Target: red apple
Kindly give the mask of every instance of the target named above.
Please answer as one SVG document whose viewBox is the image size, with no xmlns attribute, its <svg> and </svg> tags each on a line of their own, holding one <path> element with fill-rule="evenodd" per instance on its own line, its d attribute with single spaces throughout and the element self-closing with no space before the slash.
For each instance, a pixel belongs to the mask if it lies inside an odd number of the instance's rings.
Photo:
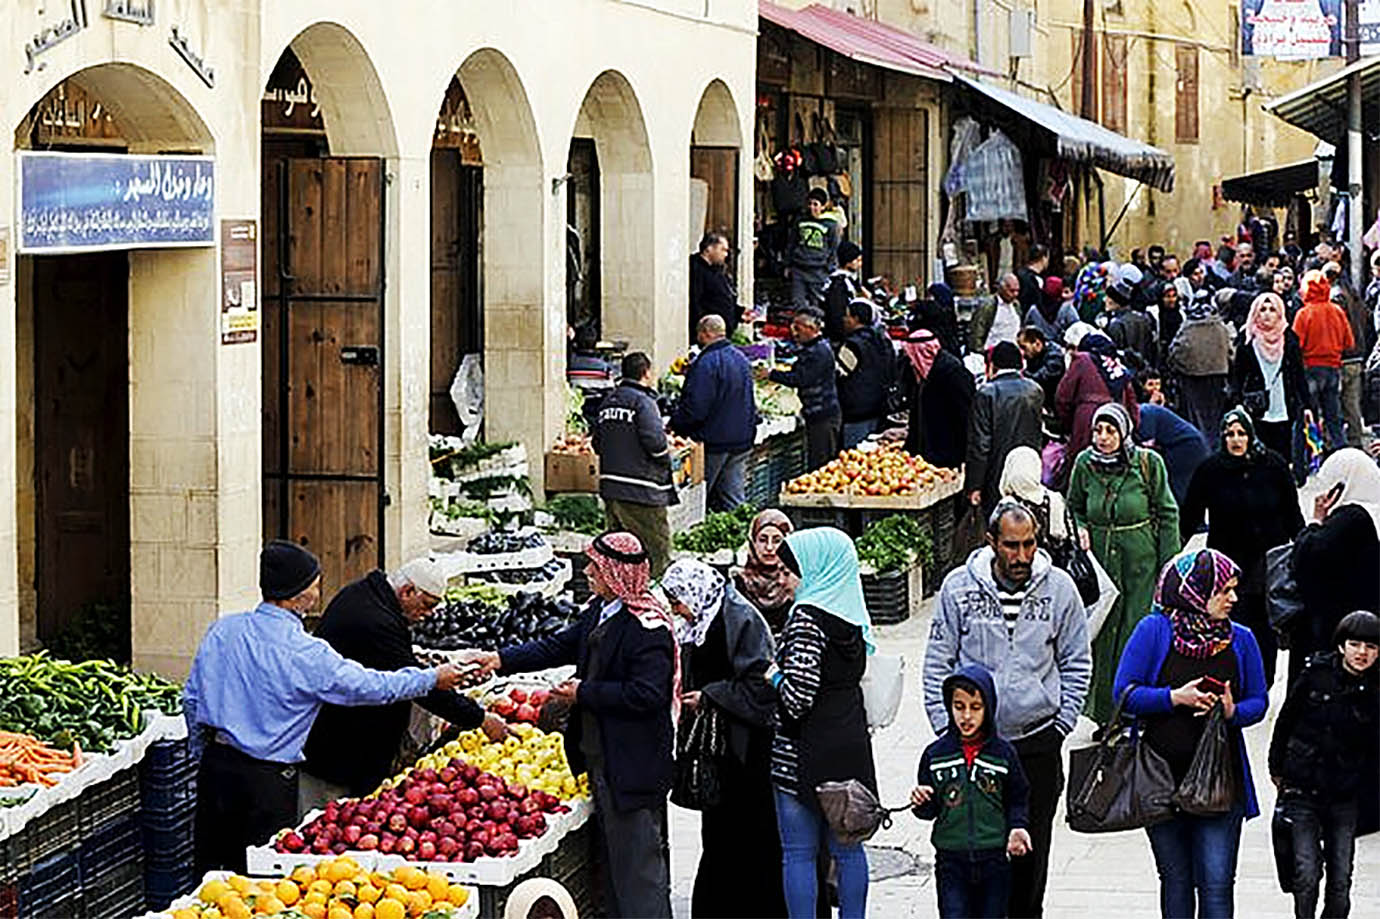
<svg viewBox="0 0 1380 919">
<path fill-rule="evenodd" d="M 537 689 L 530 694 L 528 700 L 530 704 L 539 709 L 550 699 L 550 692 L 544 689 Z"/>
<path fill-rule="evenodd" d="M 345 842 L 351 845 L 357 844 L 363 835 L 361 826 L 351 824 L 344 829 L 342 837 Z"/>
<path fill-rule="evenodd" d="M 517 721 L 529 723 L 535 723 L 538 718 L 538 711 L 530 704 L 524 703 L 518 706 L 513 716 Z"/>
<path fill-rule="evenodd" d="M 432 841 L 424 841 L 418 844 L 417 851 L 418 855 L 421 860 L 426 861 L 434 860 L 437 854 L 437 845 Z"/>
<path fill-rule="evenodd" d="M 372 833 L 363 835 L 358 842 L 358 848 L 363 851 L 369 851 L 379 848 L 379 838 Z"/>
<path fill-rule="evenodd" d="M 405 856 L 410 856 L 415 850 L 416 844 L 412 838 L 404 837 L 398 841 L 395 850 Z"/>
<path fill-rule="evenodd" d="M 485 853 L 485 846 L 478 842 L 472 840 L 465 845 L 464 852 L 464 861 L 471 862 L 483 857 Z"/>
<path fill-rule="evenodd" d="M 528 701 L 528 695 L 527 691 L 521 688 L 513 688 L 508 696 L 515 702 L 520 704 Z"/>
</svg>

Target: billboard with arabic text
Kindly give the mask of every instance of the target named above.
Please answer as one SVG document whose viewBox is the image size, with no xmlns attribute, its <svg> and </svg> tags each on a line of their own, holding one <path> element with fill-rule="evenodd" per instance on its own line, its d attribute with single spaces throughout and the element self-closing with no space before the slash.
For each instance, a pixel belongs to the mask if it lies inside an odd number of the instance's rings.
<svg viewBox="0 0 1380 919">
<path fill-rule="evenodd" d="M 214 161 L 211 157 L 30 152 L 19 151 L 17 250 L 28 253 L 58 253 L 109 249 L 208 246 L 215 244 L 214 199 Z"/>
<path fill-rule="evenodd" d="M 1243 55 L 1290 60 L 1316 59 L 1341 56 L 1343 0 L 1243 0 L 1241 7 L 1242 51 Z"/>
</svg>

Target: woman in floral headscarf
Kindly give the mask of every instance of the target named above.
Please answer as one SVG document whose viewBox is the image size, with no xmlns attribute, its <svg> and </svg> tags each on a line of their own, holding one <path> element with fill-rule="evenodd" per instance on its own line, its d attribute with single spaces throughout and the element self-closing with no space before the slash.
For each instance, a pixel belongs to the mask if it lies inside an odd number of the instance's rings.
<svg viewBox="0 0 1380 919">
<path fill-rule="evenodd" d="M 788 517 L 778 509 L 768 508 L 756 515 L 750 527 L 746 562 L 742 568 L 732 573 L 738 592 L 760 612 L 774 635 L 779 634 L 793 601 L 794 580 L 779 558 L 778 549 L 794 528 Z"/>
<path fill-rule="evenodd" d="M 1151 613 L 1139 622 L 1121 657 L 1114 684 L 1118 699 L 1125 695 L 1125 710 L 1140 719 L 1143 740 L 1165 759 L 1176 782 L 1184 780 L 1210 710 L 1220 702 L 1234 754 L 1229 759 L 1235 801 L 1224 814 L 1201 816 L 1178 813 L 1171 820 L 1147 828 L 1160 879 L 1162 916 L 1167 917 L 1227 917 L 1233 915 L 1233 888 L 1242 821 L 1258 815 L 1259 811 L 1242 729 L 1263 721 L 1269 703 L 1260 653 L 1251 629 L 1230 621 L 1240 570 L 1231 559 L 1211 548 L 1180 553 L 1161 572 Z"/>
<path fill-rule="evenodd" d="M 775 645 L 760 613 L 711 567 L 697 560 L 685 559 L 671 563 L 661 583 L 677 618 L 684 673 L 682 731 L 688 730 L 693 715 L 716 718 L 726 740 L 726 753 L 717 760 L 719 799 L 701 810 L 701 854 L 692 895 L 692 919 L 747 916 L 779 917 L 786 913 L 782 885 L 759 880 L 780 876 L 781 856 L 769 770 L 775 694 L 763 678 L 775 655 Z M 738 883 L 745 876 L 761 881 L 744 886 Z"/>
</svg>

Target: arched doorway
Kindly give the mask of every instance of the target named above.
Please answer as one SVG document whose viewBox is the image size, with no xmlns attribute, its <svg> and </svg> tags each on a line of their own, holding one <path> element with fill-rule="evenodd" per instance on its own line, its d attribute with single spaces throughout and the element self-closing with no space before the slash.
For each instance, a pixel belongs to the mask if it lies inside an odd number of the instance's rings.
<svg viewBox="0 0 1380 919">
<path fill-rule="evenodd" d="M 585 95 L 574 128 L 567 166 L 567 319 L 577 336 L 626 341 L 630 350 L 652 351 L 655 333 L 654 194 L 651 153 L 640 104 L 627 78 L 611 69 L 598 76 Z"/>
<path fill-rule="evenodd" d="M 362 45 L 347 29 L 332 23 L 316 23 L 299 33 L 281 55 L 267 82 L 261 108 L 262 150 L 263 403 L 262 484 L 264 537 L 289 539 L 311 548 L 322 560 L 326 595 L 385 562 L 387 373 L 385 358 L 385 157 L 397 157 L 396 137 L 380 80 Z"/>
<path fill-rule="evenodd" d="M 725 233 L 735 254 L 741 254 L 743 249 L 739 234 L 739 176 L 741 140 L 739 117 L 729 89 L 723 81 L 715 79 L 704 91 L 697 110 L 690 141 L 690 221 L 688 238 L 695 243 L 706 231 Z M 730 258 L 729 269 L 733 273 L 737 261 Z"/>
<path fill-rule="evenodd" d="M 131 63 L 105 63 L 56 79 L 15 128 L 21 202 L 15 273 L 16 470 L 20 631 L 23 644 L 38 640 L 61 653 L 127 656 L 132 650 L 140 666 L 173 666 L 188 642 L 181 626 L 167 630 L 168 607 L 184 601 L 180 614 L 199 633 L 203 601 L 217 596 L 214 513 L 194 523 L 191 516 L 215 503 L 217 295 L 214 144 L 207 126 L 185 98 L 160 76 Z M 168 206 L 147 195 L 155 175 L 196 183 L 197 193 Z"/>
<path fill-rule="evenodd" d="M 521 439 L 529 443 L 541 444 L 541 413 L 531 411 L 531 394 L 543 376 L 543 271 L 539 248 L 543 210 L 541 161 L 534 121 L 524 86 L 510 61 L 495 49 L 480 49 L 466 59 L 448 85 L 437 120 L 431 151 L 431 313 L 430 430 L 435 433 L 460 433 L 460 422 L 448 391 L 463 357 L 492 352 L 497 359 L 485 361 L 485 432 L 491 440 Z"/>
</svg>

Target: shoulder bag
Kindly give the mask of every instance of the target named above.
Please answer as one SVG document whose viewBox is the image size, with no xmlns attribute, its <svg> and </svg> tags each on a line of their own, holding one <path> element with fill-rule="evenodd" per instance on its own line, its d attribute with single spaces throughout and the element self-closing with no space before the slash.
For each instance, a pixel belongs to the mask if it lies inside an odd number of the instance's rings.
<svg viewBox="0 0 1380 919">
<path fill-rule="evenodd" d="M 1222 702 L 1218 701 L 1209 712 L 1188 770 L 1173 797 L 1173 802 L 1182 812 L 1198 816 L 1216 816 L 1227 812 L 1234 804 L 1235 790 L 1230 760 L 1231 750 Z"/>
<path fill-rule="evenodd" d="M 1304 612 L 1304 602 L 1295 578 L 1293 562 L 1294 544 L 1290 542 L 1267 550 L 1265 556 L 1266 609 L 1270 625 L 1282 636 L 1287 633 L 1293 620 Z"/>
<path fill-rule="evenodd" d="M 1094 744 L 1071 751 L 1066 802 L 1066 819 L 1071 829 L 1087 834 L 1143 828 L 1174 817 L 1172 800 L 1177 788 L 1167 762 L 1139 736 L 1133 720 L 1129 726 L 1122 718 L 1125 702 L 1135 683 L 1123 691 L 1110 722 L 1096 735 Z"/>
<path fill-rule="evenodd" d="M 720 766 L 727 748 L 727 739 L 720 711 L 702 698 L 702 702 L 689 717 L 683 717 L 678 727 L 676 749 L 670 797 L 672 803 L 691 810 L 700 810 L 718 805 L 722 796 L 722 780 Z"/>
<path fill-rule="evenodd" d="M 1085 607 L 1092 606 L 1101 595 L 1101 588 L 1093 560 L 1089 552 L 1083 549 L 1079 541 L 1077 528 L 1068 509 L 1065 504 L 1065 524 L 1068 538 L 1057 542 L 1050 540 L 1051 557 L 1055 565 L 1068 573 L 1074 581 Z"/>
</svg>

